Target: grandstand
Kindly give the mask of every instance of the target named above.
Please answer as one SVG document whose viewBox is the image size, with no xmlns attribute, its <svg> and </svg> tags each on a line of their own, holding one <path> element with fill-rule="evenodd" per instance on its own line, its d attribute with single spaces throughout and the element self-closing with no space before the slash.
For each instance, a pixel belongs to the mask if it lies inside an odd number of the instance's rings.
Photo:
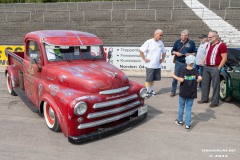
<svg viewBox="0 0 240 160">
<path fill-rule="evenodd" d="M 197 44 L 199 44 L 198 36 L 203 33 L 207 34 L 210 29 L 207 24 L 204 23 L 201 17 L 197 16 L 191 8 L 185 2 L 187 1 L 194 2 L 194 0 L 139 0 L 135 1 L 133 0 L 127 1 L 104 1 L 82 2 L 48 3 L 16 3 L 0 4 L 0 11 L 2 16 L 0 18 L 1 22 L 0 26 L 1 34 L 0 44 L 3 45 L 23 44 L 23 38 L 26 33 L 36 30 L 53 29 L 68 29 L 85 31 L 95 34 L 101 38 L 105 45 L 116 45 L 139 46 L 146 40 L 152 37 L 153 32 L 158 28 L 162 29 L 164 32 L 164 36 L 163 40 L 166 46 L 172 46 L 175 40 L 180 37 L 180 32 L 184 29 L 188 29 L 190 32 L 190 39 L 194 39 Z M 239 0 L 197 0 L 208 8 L 240 30 L 239 14 L 240 8 L 240 4 Z M 205 10 L 202 8 L 198 8 L 198 10 Z"/>
</svg>

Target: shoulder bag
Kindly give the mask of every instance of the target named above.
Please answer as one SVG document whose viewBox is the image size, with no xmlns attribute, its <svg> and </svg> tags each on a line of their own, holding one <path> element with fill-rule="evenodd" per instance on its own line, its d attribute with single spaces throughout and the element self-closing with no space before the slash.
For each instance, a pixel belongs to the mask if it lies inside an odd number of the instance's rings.
<svg viewBox="0 0 240 160">
<path fill-rule="evenodd" d="M 188 44 L 190 40 L 189 40 L 177 51 L 179 52 Z M 174 64 L 176 61 L 176 57 L 178 56 L 174 55 L 173 62 Z"/>
</svg>

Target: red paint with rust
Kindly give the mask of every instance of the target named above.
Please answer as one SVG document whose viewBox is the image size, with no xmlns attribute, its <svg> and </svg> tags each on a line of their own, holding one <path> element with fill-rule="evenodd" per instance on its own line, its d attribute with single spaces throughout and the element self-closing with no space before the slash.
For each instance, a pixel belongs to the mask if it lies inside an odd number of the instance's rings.
<svg viewBox="0 0 240 160">
<path fill-rule="evenodd" d="M 25 52 L 9 53 L 9 64 L 6 69 L 6 74 L 10 74 L 12 88 L 19 88 L 21 83 L 23 84 L 23 90 L 26 97 L 33 103 L 40 113 L 43 113 L 44 102 L 50 105 L 52 109 L 64 135 L 70 137 L 74 140 L 93 134 L 97 134 L 103 129 L 108 129 L 123 123 L 127 123 L 132 119 L 138 117 L 138 108 L 144 106 L 144 100 L 139 93 L 143 86 L 133 81 L 129 80 L 127 76 L 120 70 L 106 61 L 106 56 L 104 53 L 102 41 L 96 36 L 92 34 L 78 31 L 60 30 L 42 30 L 28 33 L 25 37 Z M 87 110 L 84 114 L 79 116 L 74 113 L 74 106 L 80 102 L 85 102 L 87 106 Z M 90 58 L 84 58 L 83 53 L 90 48 L 94 50 L 100 48 L 98 57 Z M 58 57 L 57 53 L 54 53 L 56 60 L 49 59 L 48 50 L 60 46 L 59 50 L 63 50 L 60 55 L 63 57 Z M 31 50 L 36 50 L 33 55 L 37 55 L 36 61 L 31 63 Z M 92 124 L 98 122 L 92 126 L 81 129 L 77 128 L 83 124 Z M 94 105 L 107 102 L 103 108 L 93 108 Z M 89 118 L 88 116 L 97 113 L 104 113 L 94 118 Z M 49 115 L 46 116 L 52 124 L 51 115 L 48 106 Z M 124 90 L 116 92 L 119 88 L 130 87 Z M 129 112 L 129 115 L 118 118 L 123 114 Z M 74 47 L 74 51 L 64 52 Z M 19 77 L 19 72 L 22 72 L 23 78 Z M 97 125 L 106 120 L 108 123 Z M 136 96 L 129 100 L 128 99 L 130 96 Z M 118 102 L 120 103 L 107 105 L 109 103 L 113 103 Z M 90 136 L 90 139 L 96 139 L 95 138 Z M 115 120 L 110 122 L 111 118 Z M 98 135 L 99 139 L 102 135 Z M 107 91 L 109 92 L 101 94 Z"/>
</svg>

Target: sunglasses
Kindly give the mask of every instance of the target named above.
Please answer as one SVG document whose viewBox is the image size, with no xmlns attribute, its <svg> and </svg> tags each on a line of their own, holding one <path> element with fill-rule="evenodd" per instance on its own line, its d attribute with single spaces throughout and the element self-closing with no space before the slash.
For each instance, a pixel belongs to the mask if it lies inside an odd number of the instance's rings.
<svg viewBox="0 0 240 160">
<path fill-rule="evenodd" d="M 214 37 L 213 35 L 212 37 L 208 37 L 209 39 Z"/>
</svg>

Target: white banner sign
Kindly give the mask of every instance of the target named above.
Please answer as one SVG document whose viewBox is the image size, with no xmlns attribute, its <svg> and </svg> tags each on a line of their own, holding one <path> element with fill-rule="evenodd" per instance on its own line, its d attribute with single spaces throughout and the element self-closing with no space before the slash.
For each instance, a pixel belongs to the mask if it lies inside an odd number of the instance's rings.
<svg viewBox="0 0 240 160">
<path fill-rule="evenodd" d="M 118 68 L 122 70 L 141 70 L 145 69 L 143 60 L 142 59 L 139 52 L 139 47 L 125 47 L 117 46 L 119 47 L 113 46 L 105 46 L 104 49 L 107 54 L 110 55 L 111 53 L 111 57 L 109 56 L 109 61 L 111 63 Z M 162 70 L 173 70 L 174 66 L 173 60 L 173 56 L 171 55 L 171 51 L 172 47 L 165 47 L 166 51 L 166 56 L 165 60 L 162 64 Z"/>
</svg>

